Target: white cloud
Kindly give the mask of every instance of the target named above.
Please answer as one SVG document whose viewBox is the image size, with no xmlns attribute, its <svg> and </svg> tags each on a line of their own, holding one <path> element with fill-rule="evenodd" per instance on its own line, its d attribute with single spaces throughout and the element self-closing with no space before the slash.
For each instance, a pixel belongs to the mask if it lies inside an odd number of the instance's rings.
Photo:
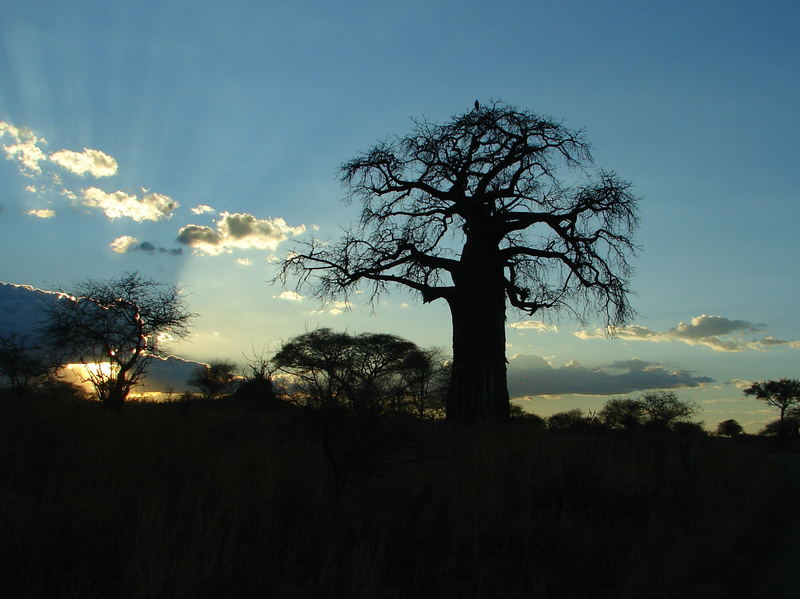
<svg viewBox="0 0 800 599">
<path fill-rule="evenodd" d="M 95 177 L 107 177 L 116 174 L 118 167 L 116 160 L 112 157 L 99 150 L 84 148 L 83 152 L 78 152 L 67 150 L 61 150 L 50 154 L 50 160 L 65 169 L 77 175 L 83 175 L 87 172 Z"/>
<path fill-rule="evenodd" d="M 347 302 L 342 301 L 338 302 L 333 302 L 325 306 L 325 308 L 311 311 L 312 314 L 324 314 L 326 313 L 335 316 L 342 314 L 346 310 L 350 309 L 350 306 Z"/>
<path fill-rule="evenodd" d="M 56 213 L 54 210 L 48 209 L 31 209 L 33 210 L 28 210 L 25 214 L 37 217 L 43 219 L 47 219 L 55 217 Z"/>
<path fill-rule="evenodd" d="M 214 208 L 208 205 L 200 204 L 191 208 L 191 212 L 196 215 L 207 213 L 211 213 L 216 212 Z"/>
<path fill-rule="evenodd" d="M 723 317 L 703 314 L 691 319 L 689 323 L 681 322 L 675 327 L 666 331 L 657 331 L 638 325 L 576 332 L 575 336 L 581 339 L 593 339 L 606 338 L 611 334 L 615 337 L 630 341 L 671 342 L 681 342 L 694 346 L 703 346 L 719 352 L 740 352 L 749 349 L 761 350 L 775 346 L 783 345 L 800 350 L 800 341 L 791 341 L 767 337 L 755 340 L 745 340 L 745 336 L 764 330 L 765 325 L 741 320 L 734 320 Z"/>
<path fill-rule="evenodd" d="M 190 224 L 180 229 L 178 235 L 178 241 L 193 248 L 197 254 L 217 255 L 223 253 L 229 253 L 236 249 L 252 249 L 275 250 L 280 243 L 291 237 L 305 232 L 305 225 L 295 227 L 289 226 L 283 218 L 259 219 L 250 214 L 222 212 L 216 223 L 216 230 L 207 226 Z"/>
<path fill-rule="evenodd" d="M 519 330 L 535 330 L 541 332 L 556 332 L 559 330 L 557 326 L 546 323 L 542 321 L 530 320 L 507 324 L 507 327 Z"/>
<path fill-rule="evenodd" d="M 29 129 L 16 127 L 4 121 L 0 121 L 0 138 L 11 137 L 15 143 L 2 145 L 3 150 L 8 160 L 14 160 L 18 162 L 20 172 L 25 176 L 32 177 L 41 173 L 39 162 L 46 160 L 46 155 L 39 146 L 47 143 L 46 139 L 38 136 Z"/>
<path fill-rule="evenodd" d="M 126 236 L 121 236 L 113 240 L 109 245 L 114 252 L 119 253 L 126 253 L 131 250 L 132 247 L 136 246 L 141 242 L 136 237 L 125 235 Z"/>
<path fill-rule="evenodd" d="M 248 258 L 238 258 L 237 260 L 236 258 L 236 263 L 242 266 L 250 266 L 252 265 L 252 261 Z"/>
<path fill-rule="evenodd" d="M 143 190 L 141 200 L 135 195 L 130 195 L 120 191 L 109 193 L 94 187 L 81 190 L 82 198 L 81 203 L 86 206 L 100 209 L 111 219 L 126 217 L 130 218 L 137 222 L 149 220 L 154 221 L 171 218 L 174 211 L 180 204 L 165 194 L 154 193 Z"/>
<path fill-rule="evenodd" d="M 296 302 L 302 301 L 306 297 L 296 292 L 289 290 L 285 290 L 278 295 L 273 297 L 277 299 L 281 299 L 291 301 L 298 301 Z"/>
</svg>

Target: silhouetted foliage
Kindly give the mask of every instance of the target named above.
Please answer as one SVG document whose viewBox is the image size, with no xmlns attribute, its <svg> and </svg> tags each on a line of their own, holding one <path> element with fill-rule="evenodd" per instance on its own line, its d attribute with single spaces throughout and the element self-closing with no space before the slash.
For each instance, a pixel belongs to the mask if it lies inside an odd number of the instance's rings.
<svg viewBox="0 0 800 599">
<path fill-rule="evenodd" d="M 270 356 L 264 347 L 258 352 L 252 347 L 252 355 L 242 354 L 246 362 L 243 376 L 231 398 L 239 401 L 269 404 L 277 401 L 279 392 L 283 393 L 283 389 L 276 388 L 275 380 L 273 376 L 276 371 L 276 366 L 272 364 Z"/>
<path fill-rule="evenodd" d="M 636 223 L 636 200 L 625 181 L 595 166 L 584 135 L 550 119 L 498 102 L 488 102 L 443 123 L 417 121 L 409 136 L 391 138 L 341 166 L 341 179 L 349 190 L 349 199 L 361 202 L 361 219 L 335 244 L 311 239 L 286 257 L 278 278 L 285 282 L 291 274 L 300 288 L 308 284 L 322 301 L 349 297 L 361 281 L 371 285 L 371 301 L 395 284 L 413 289 L 425 303 L 441 299 L 448 303 L 453 321 L 453 355 L 451 383 L 447 403 L 447 417 L 464 420 L 508 418 L 509 413 L 505 353 L 505 316 L 507 304 L 528 314 L 564 309 L 583 321 L 588 314 L 600 314 L 607 324 L 623 324 L 633 312 L 628 302 L 629 256 L 636 250 L 632 238 Z"/>
<path fill-rule="evenodd" d="M 546 427 L 546 422 L 544 418 L 532 412 L 527 411 L 517 404 L 511 403 L 509 413 L 511 419 L 520 421 L 524 421 L 529 424 L 542 427 L 542 428 Z"/>
<path fill-rule="evenodd" d="M 31 342 L 28 336 L 12 333 L 7 335 L 0 335 L 0 386 L 16 390 L 29 389 L 50 381 L 58 365 L 54 362 L 47 349 Z"/>
<path fill-rule="evenodd" d="M 643 394 L 636 398 L 617 398 L 607 401 L 598 414 L 599 420 L 610 429 L 623 430 L 632 430 L 642 426 L 648 426 L 657 428 L 672 429 L 682 426 L 685 431 L 691 428 L 690 424 L 703 430 L 701 425 L 689 421 L 698 411 L 698 406 L 693 402 L 678 398 L 673 391 L 657 391 Z"/>
<path fill-rule="evenodd" d="M 708 434 L 704 427 L 702 422 L 696 422 L 685 420 L 681 420 L 671 423 L 669 428 L 674 433 L 685 436 L 704 436 Z"/>
<path fill-rule="evenodd" d="M 737 436 L 743 433 L 743 427 L 734 419 L 728 419 L 719 423 L 716 430 L 716 434 L 720 436 L 733 437 Z"/>
<path fill-rule="evenodd" d="M 194 315 L 187 311 L 182 294 L 176 287 L 162 285 L 133 272 L 119 278 L 102 281 L 87 279 L 69 292 L 64 291 L 54 306 L 48 309 L 46 325 L 42 329 L 45 338 L 59 354 L 61 361 L 80 362 L 86 367 L 88 379 L 93 385 L 100 400 L 110 405 L 123 404 L 132 388 L 145 374 L 152 357 L 163 356 L 162 343 L 166 336 L 185 337 L 188 333 L 188 323 Z"/>
<path fill-rule="evenodd" d="M 786 439 L 800 435 L 800 418 L 796 418 L 787 416 L 783 420 L 778 419 L 768 423 L 759 431 L 759 435 L 778 437 Z"/>
<path fill-rule="evenodd" d="M 668 428 L 673 427 L 677 424 L 687 422 L 700 410 L 693 401 L 679 399 L 673 391 L 658 391 L 642 394 L 637 400 L 641 404 L 644 417 L 644 423 L 655 427 Z"/>
<path fill-rule="evenodd" d="M 217 399 L 232 392 L 235 380 L 236 365 L 233 362 L 224 360 L 215 360 L 206 365 L 198 366 L 188 381 L 189 386 L 199 391 L 204 399 L 210 400 Z"/>
<path fill-rule="evenodd" d="M 608 400 L 598 414 L 600 421 L 609 428 L 620 430 L 632 430 L 642 425 L 644 417 L 644 410 L 642 402 L 634 399 L 626 399 L 619 398 Z"/>
<path fill-rule="evenodd" d="M 743 391 L 745 395 L 753 396 L 758 399 L 763 401 L 770 405 L 779 409 L 780 416 L 779 420 L 783 421 L 785 417 L 787 409 L 800 404 L 800 380 L 794 379 L 783 378 L 778 380 L 763 381 L 757 381 L 753 383 Z"/>
<path fill-rule="evenodd" d="M 312 407 L 333 409 L 346 408 L 356 413 L 404 412 L 423 417 L 434 415 L 437 409 L 436 398 L 442 394 L 437 382 L 445 365 L 435 363 L 439 353 L 422 350 L 413 343 L 393 335 L 366 333 L 354 335 L 321 328 L 296 337 L 283 344 L 273 359 L 273 364 L 281 371 L 293 376 L 299 384 L 299 396 L 303 403 Z"/>
<path fill-rule="evenodd" d="M 584 413 L 581 409 L 576 408 L 570 410 L 553 414 L 546 418 L 547 428 L 554 431 L 585 431 L 594 428 L 596 423 L 593 417 Z"/>
</svg>

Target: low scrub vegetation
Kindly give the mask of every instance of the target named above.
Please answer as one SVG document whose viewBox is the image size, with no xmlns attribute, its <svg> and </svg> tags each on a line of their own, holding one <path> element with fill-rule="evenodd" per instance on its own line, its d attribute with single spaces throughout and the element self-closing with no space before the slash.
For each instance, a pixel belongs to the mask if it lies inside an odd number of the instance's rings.
<svg viewBox="0 0 800 599">
<path fill-rule="evenodd" d="M 461 597 L 744 597 L 752 563 L 768 549 L 767 535 L 777 524 L 783 499 L 781 474 L 765 454 L 721 439 L 642 429 L 625 435 L 572 430 L 548 431 L 539 418 L 515 419 L 506 425 L 471 427 L 445 422 L 338 412 L 331 414 L 278 402 L 195 401 L 166 404 L 130 404 L 111 411 L 98 404 L 60 396 L 5 394 L 0 400 L 0 592 L 8 597 Z"/>
</svg>

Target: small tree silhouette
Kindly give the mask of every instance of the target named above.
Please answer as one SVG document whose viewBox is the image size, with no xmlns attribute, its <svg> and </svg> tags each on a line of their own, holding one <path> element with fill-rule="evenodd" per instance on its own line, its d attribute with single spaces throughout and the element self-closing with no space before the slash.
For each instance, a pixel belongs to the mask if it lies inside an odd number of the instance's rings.
<svg viewBox="0 0 800 599">
<path fill-rule="evenodd" d="M 608 400 L 598 415 L 603 424 L 612 429 L 630 430 L 642 425 L 644 418 L 644 407 L 641 401 L 634 399 L 629 399 L 617 398 Z"/>
<path fill-rule="evenodd" d="M 729 419 L 719 423 L 716 430 L 716 434 L 720 436 L 733 437 L 737 436 L 743 433 L 743 427 L 734 419 Z"/>
<path fill-rule="evenodd" d="M 205 399 L 211 400 L 216 399 L 230 392 L 234 383 L 235 379 L 236 366 L 233 362 L 224 360 L 211 361 L 209 364 L 197 367 L 188 381 L 189 386 L 198 390 Z"/>
<path fill-rule="evenodd" d="M 661 428 L 668 428 L 678 423 L 688 422 L 700 410 L 694 402 L 680 399 L 673 391 L 657 391 L 643 394 L 636 400 L 641 403 L 645 424 Z"/>
</svg>

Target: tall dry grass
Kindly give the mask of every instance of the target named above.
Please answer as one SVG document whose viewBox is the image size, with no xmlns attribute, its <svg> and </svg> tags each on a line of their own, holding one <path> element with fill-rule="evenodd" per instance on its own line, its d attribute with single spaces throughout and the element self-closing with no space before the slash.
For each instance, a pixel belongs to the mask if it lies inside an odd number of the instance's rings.
<svg viewBox="0 0 800 599">
<path fill-rule="evenodd" d="M 54 399 L 5 397 L 0 402 L 0 595 L 11 597 L 174 597 L 389 598 L 398 597 L 750 597 L 750 575 L 765 551 L 782 497 L 781 474 L 765 454 L 716 439 L 669 435 L 553 434 L 522 422 L 503 427 L 462 428 L 445 423 L 324 421 L 295 410 L 266 410 L 223 402 L 125 406 L 115 411 L 90 403 Z"/>
</svg>

